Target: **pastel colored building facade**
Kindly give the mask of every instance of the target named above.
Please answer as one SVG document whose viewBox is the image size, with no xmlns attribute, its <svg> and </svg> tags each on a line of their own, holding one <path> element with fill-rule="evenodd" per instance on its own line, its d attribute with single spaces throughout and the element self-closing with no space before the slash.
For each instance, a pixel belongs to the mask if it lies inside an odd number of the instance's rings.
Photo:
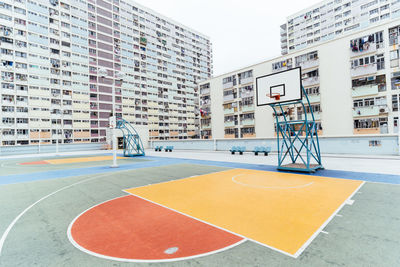
<svg viewBox="0 0 400 267">
<path fill-rule="evenodd" d="M 0 0 L 0 65 L 1 79 L 0 142 L 2 146 L 45 144 L 64 143 L 94 143 L 105 142 L 110 115 L 121 117 L 136 125 L 148 128 L 150 138 L 154 140 L 183 139 L 199 136 L 199 114 L 195 111 L 198 104 L 197 82 L 211 77 L 212 71 L 212 48 L 208 37 L 132 1 L 108 0 Z"/>
<path fill-rule="evenodd" d="M 202 139 L 240 138 L 271 138 L 275 136 L 275 119 L 271 108 L 267 106 L 256 107 L 255 90 L 255 79 L 264 75 L 296 67 L 302 67 L 302 84 L 307 92 L 318 127 L 318 131 L 321 136 L 328 137 L 379 135 L 383 136 L 397 134 L 399 120 L 400 80 L 399 53 L 400 19 L 394 19 L 380 25 L 341 36 L 307 48 L 271 59 L 264 62 L 221 75 L 200 83 L 201 135 Z M 288 110 L 291 120 L 301 119 L 308 110 L 304 111 L 301 107 L 292 105 Z"/>
</svg>

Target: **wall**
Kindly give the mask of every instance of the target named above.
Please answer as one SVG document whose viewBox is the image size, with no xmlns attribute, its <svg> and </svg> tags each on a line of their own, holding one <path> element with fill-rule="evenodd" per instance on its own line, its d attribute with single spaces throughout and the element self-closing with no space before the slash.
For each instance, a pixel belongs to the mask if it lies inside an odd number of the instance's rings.
<svg viewBox="0 0 400 267">
<path fill-rule="evenodd" d="M 351 154 L 374 155 L 398 155 L 399 151 L 399 146 L 396 135 L 378 136 L 380 135 L 367 135 L 369 136 L 321 137 L 319 138 L 321 151 L 322 154 Z M 247 151 L 251 151 L 256 146 L 270 146 L 273 152 L 277 152 L 276 138 L 253 138 L 249 139 L 223 139 L 201 140 L 193 140 L 163 141 L 155 141 L 148 145 L 152 148 L 156 146 L 174 146 L 175 149 L 188 150 L 211 150 L 224 151 L 228 150 L 233 146 L 245 146 Z M 370 141 L 380 141 L 382 145 L 373 147 L 369 145 Z"/>
<path fill-rule="evenodd" d="M 29 154 L 46 153 L 56 153 L 56 147 L 55 143 L 50 145 L 41 145 L 39 149 L 39 145 L 32 145 L 10 146 L 0 146 L 0 156 L 21 155 Z M 86 151 L 95 150 L 99 150 L 103 148 L 104 144 L 98 143 L 89 143 L 85 144 L 59 144 L 58 151 L 61 152 Z"/>
<path fill-rule="evenodd" d="M 249 70 L 253 70 L 254 89 L 255 87 L 255 78 L 272 73 L 272 63 L 292 58 L 294 66 L 296 56 L 302 55 L 314 51 L 318 51 L 319 63 L 318 67 L 320 80 L 319 86 L 320 88 L 321 120 L 323 130 L 321 136 L 352 136 L 354 125 L 353 110 L 352 83 L 351 71 L 350 73 L 352 56 L 351 58 L 350 40 L 368 35 L 383 30 L 384 48 L 376 52 L 367 53 L 366 55 L 385 53 L 385 69 L 363 77 L 385 74 L 387 90 L 372 96 L 357 97 L 362 98 L 386 96 L 389 111 L 388 116 L 388 123 L 389 133 L 395 133 L 393 126 L 393 118 L 398 116 L 397 112 L 392 112 L 392 94 L 399 94 L 399 90 L 392 90 L 390 84 L 390 78 L 392 73 L 400 70 L 399 68 L 390 68 L 390 51 L 399 47 L 389 46 L 388 29 L 395 26 L 399 25 L 400 21 L 397 19 L 347 35 L 289 54 L 281 56 L 228 73 L 214 77 L 206 81 L 201 82 L 200 84 L 210 83 L 211 97 L 211 113 L 212 137 L 218 139 L 224 136 L 223 88 L 222 79 Z M 255 130 L 257 138 L 270 138 L 274 137 L 274 118 L 272 115 L 272 108 L 266 106 L 256 107 L 255 108 Z M 365 135 L 355 135 L 361 138 Z"/>
</svg>

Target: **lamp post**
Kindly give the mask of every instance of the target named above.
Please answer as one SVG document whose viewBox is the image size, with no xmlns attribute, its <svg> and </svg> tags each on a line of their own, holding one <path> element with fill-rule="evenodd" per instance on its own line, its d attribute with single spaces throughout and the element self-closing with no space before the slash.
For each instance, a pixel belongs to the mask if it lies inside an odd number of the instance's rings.
<svg viewBox="0 0 400 267">
<path fill-rule="evenodd" d="M 115 99 L 115 83 L 118 79 L 118 81 L 123 81 L 124 75 L 124 74 L 118 71 L 115 71 L 115 75 L 111 76 L 112 82 L 112 116 L 110 116 L 109 121 L 111 132 L 112 145 L 113 153 L 113 162 L 111 166 L 109 167 L 114 168 L 115 168 L 119 167 L 117 163 L 117 139 L 115 130 L 116 124 L 116 120 Z M 98 73 L 102 78 L 106 78 L 108 75 L 108 71 L 104 68 L 99 68 Z"/>
<path fill-rule="evenodd" d="M 400 95 L 397 97 L 399 98 L 398 101 L 398 112 L 397 127 L 397 132 L 398 136 L 397 134 L 398 146 L 398 154 L 400 157 Z"/>
</svg>

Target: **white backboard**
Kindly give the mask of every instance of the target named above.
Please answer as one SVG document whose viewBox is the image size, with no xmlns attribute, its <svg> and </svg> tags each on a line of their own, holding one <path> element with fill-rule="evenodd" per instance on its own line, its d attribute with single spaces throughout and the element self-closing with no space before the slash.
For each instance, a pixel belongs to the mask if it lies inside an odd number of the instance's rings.
<svg viewBox="0 0 400 267">
<path fill-rule="evenodd" d="M 256 96 L 257 106 L 260 106 L 274 104 L 300 100 L 302 99 L 301 76 L 301 68 L 297 67 L 292 69 L 270 74 L 256 78 Z M 281 99 L 270 98 L 269 95 L 279 93 Z"/>
</svg>

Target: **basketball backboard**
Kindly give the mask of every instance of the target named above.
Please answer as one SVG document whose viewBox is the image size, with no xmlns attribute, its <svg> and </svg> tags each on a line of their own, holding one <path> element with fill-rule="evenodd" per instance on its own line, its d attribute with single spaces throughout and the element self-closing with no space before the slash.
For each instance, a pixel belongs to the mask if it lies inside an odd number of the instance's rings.
<svg viewBox="0 0 400 267">
<path fill-rule="evenodd" d="M 287 102 L 300 100 L 302 99 L 301 76 L 301 68 L 297 67 L 292 69 L 270 74 L 256 78 L 256 88 L 257 106 L 260 106 Z"/>
</svg>

